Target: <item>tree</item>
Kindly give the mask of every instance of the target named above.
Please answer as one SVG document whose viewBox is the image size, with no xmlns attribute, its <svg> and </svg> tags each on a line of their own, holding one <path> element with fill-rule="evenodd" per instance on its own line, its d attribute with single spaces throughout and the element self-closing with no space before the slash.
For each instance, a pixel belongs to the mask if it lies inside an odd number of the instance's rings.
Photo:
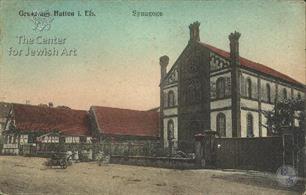
<svg viewBox="0 0 306 195">
<path fill-rule="evenodd" d="M 267 119 L 266 125 L 262 125 L 266 127 L 267 127 L 269 136 L 270 135 L 280 135 L 282 134 L 284 129 L 294 128 L 300 131 L 304 131 L 305 127 L 305 100 L 300 98 L 294 98 L 290 99 L 287 99 L 277 102 L 272 111 L 262 111 L 265 116 Z M 296 120 L 298 121 L 298 125 L 296 127 L 295 123 L 295 119 Z"/>
</svg>

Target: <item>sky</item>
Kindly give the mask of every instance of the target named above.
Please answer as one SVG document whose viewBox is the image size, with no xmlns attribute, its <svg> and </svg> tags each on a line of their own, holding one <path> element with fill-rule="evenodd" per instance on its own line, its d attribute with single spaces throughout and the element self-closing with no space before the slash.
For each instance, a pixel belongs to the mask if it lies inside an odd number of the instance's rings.
<svg viewBox="0 0 306 195">
<path fill-rule="evenodd" d="M 224 50 L 229 51 L 228 35 L 236 30 L 242 34 L 240 40 L 240 55 L 253 61 L 261 63 L 288 75 L 305 84 L 305 13 L 303 1 L 254 1 L 134 1 L 96 1 L 92 0 L 66 1 L 49 0 L 43 1 L 30 1 L 0 0 L 0 31 L 1 35 L 0 78 L 0 101 L 24 103 L 28 100 L 33 104 L 53 102 L 55 106 L 60 105 L 65 105 L 72 108 L 88 110 L 91 105 L 105 106 L 145 110 L 159 106 L 159 87 L 160 75 L 159 56 L 166 55 L 170 56 L 169 70 L 189 41 L 189 24 L 195 21 L 200 21 L 200 35 L 201 41 Z M 38 32 L 33 30 L 34 24 L 30 17 L 19 16 L 19 10 L 27 11 L 44 10 L 74 11 L 76 16 L 79 10 L 83 15 L 84 10 L 92 10 L 96 16 L 53 17 L 49 30 Z M 28 47 L 35 49 L 50 48 L 54 47 L 60 51 L 64 48 L 77 49 L 77 56 L 9 56 L 9 48 L 27 51 Z M 39 36 L 66 38 L 65 44 L 55 46 L 18 44 L 16 36 L 23 36 L 35 38 Z M 134 10 L 139 11 L 147 11 L 162 12 L 163 16 L 155 17 L 137 17 L 132 14 Z"/>
</svg>

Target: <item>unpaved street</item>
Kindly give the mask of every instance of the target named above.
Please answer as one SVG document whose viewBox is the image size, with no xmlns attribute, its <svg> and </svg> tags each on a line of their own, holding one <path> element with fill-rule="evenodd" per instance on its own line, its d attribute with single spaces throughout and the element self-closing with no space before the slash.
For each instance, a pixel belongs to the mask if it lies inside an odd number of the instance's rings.
<svg viewBox="0 0 306 195">
<path fill-rule="evenodd" d="M 294 189 L 290 191 L 288 189 L 280 187 L 273 178 L 274 175 L 255 172 L 237 172 L 213 170 L 177 170 L 130 166 L 122 165 L 105 165 L 99 166 L 95 163 L 82 163 L 74 164 L 66 169 L 51 169 L 44 166 L 43 163 L 47 159 L 15 156 L 0 156 L 0 189 L 3 193 L 10 194 L 94 194 L 161 194 L 165 195 L 170 194 L 254 194 L 265 194 L 269 195 L 276 194 L 302 194 Z"/>
</svg>

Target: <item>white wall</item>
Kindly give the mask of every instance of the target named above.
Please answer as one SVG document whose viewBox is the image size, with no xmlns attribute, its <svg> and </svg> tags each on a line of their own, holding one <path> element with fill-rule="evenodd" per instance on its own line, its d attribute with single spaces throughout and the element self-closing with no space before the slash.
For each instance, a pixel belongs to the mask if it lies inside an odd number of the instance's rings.
<svg viewBox="0 0 306 195">
<path fill-rule="evenodd" d="M 217 116 L 220 112 L 221 113 L 225 114 L 226 120 L 226 137 L 232 137 L 232 119 L 231 110 L 225 110 L 221 111 L 217 111 L 213 112 L 210 113 L 211 121 L 211 129 L 214 131 L 218 130 L 217 129 L 217 123 L 216 125 Z"/>
<path fill-rule="evenodd" d="M 241 107 L 245 107 L 255 109 L 259 110 L 257 109 L 259 109 L 258 105 L 258 101 L 247 99 L 241 98 Z"/>
<path fill-rule="evenodd" d="M 42 137 L 42 143 L 59 143 L 59 137 L 57 136 L 46 136 Z"/>
<path fill-rule="evenodd" d="M 20 144 L 24 144 L 28 143 L 28 135 L 20 135 L 19 139 L 20 143 Z"/>
<path fill-rule="evenodd" d="M 164 108 L 164 112 L 163 110 L 164 114 L 164 116 L 166 116 L 177 115 L 178 111 L 178 108 Z"/>
<path fill-rule="evenodd" d="M 80 141 L 80 137 L 78 136 L 68 136 L 66 137 L 65 138 L 65 143 L 79 143 Z"/>
<path fill-rule="evenodd" d="M 222 108 L 226 107 L 230 107 L 231 105 L 231 99 L 221 99 L 223 100 L 219 100 L 211 101 L 210 103 L 211 109 Z"/>
<path fill-rule="evenodd" d="M 86 143 L 92 143 L 92 140 L 91 142 L 92 138 L 93 137 L 86 137 Z"/>
<path fill-rule="evenodd" d="M 269 111 L 273 110 L 274 106 L 274 104 L 270 104 L 262 102 L 261 105 L 261 109 L 265 111 Z"/>
</svg>

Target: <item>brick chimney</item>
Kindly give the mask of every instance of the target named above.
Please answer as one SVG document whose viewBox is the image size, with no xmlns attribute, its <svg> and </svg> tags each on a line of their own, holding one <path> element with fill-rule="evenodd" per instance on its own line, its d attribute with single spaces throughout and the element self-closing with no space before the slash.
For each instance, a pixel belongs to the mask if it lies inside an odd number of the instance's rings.
<svg viewBox="0 0 306 195">
<path fill-rule="evenodd" d="M 190 33 L 190 38 L 189 42 L 191 42 L 200 41 L 199 30 L 200 22 L 197 21 L 189 25 Z"/>
<path fill-rule="evenodd" d="M 235 31 L 235 32 L 230 34 L 229 36 L 230 44 L 230 54 L 231 74 L 231 93 L 232 113 L 232 137 L 241 137 L 241 119 L 240 94 L 240 75 L 239 48 L 239 39 L 241 35 L 240 33 Z"/>
<path fill-rule="evenodd" d="M 163 112 L 164 102 L 164 98 L 163 85 L 164 87 L 163 81 L 167 73 L 167 66 L 169 62 L 169 57 L 165 55 L 161 57 L 160 58 L 161 75 L 160 88 L 160 136 L 160 143 L 162 143 L 162 147 L 163 147 L 164 141 L 163 139 L 164 135 L 164 131 L 163 116 L 164 118 Z"/>
<path fill-rule="evenodd" d="M 53 108 L 54 104 L 53 106 L 53 102 L 49 102 L 48 105 L 50 108 Z"/>
<path fill-rule="evenodd" d="M 165 55 L 161 57 L 160 58 L 161 74 L 161 81 L 164 79 L 167 73 L 167 66 L 169 62 L 169 57 Z"/>
<path fill-rule="evenodd" d="M 241 35 L 240 33 L 235 31 L 235 32 L 230 34 L 229 36 L 230 44 L 230 57 L 232 65 L 239 65 L 239 39 Z"/>
</svg>

